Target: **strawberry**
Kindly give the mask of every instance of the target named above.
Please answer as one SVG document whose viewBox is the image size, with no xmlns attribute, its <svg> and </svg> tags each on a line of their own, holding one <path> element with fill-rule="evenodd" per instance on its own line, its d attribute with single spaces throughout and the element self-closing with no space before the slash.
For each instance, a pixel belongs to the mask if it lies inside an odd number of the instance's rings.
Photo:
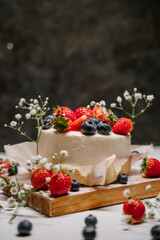
<svg viewBox="0 0 160 240">
<path fill-rule="evenodd" d="M 3 167 L 5 170 L 6 168 L 6 173 L 8 173 L 8 169 L 11 164 L 10 163 L 8 160 L 3 160 L 1 161 L 0 162 L 0 167 L 4 166 Z M 3 174 L 2 169 L 1 167 L 0 170 L 0 176 Z"/>
<path fill-rule="evenodd" d="M 126 214 L 131 216 L 131 220 L 130 218 L 129 223 L 134 224 L 134 223 L 138 223 L 142 222 L 145 215 L 145 207 L 142 201 L 138 199 L 134 198 L 132 198 L 124 202 L 123 208 L 123 212 Z"/>
<path fill-rule="evenodd" d="M 114 124 L 112 130 L 113 132 L 117 134 L 126 135 L 131 132 L 131 131 L 133 127 L 133 125 L 130 119 L 126 118 L 119 118 Z"/>
<path fill-rule="evenodd" d="M 51 193 L 53 196 L 57 196 L 65 194 L 70 190 L 72 183 L 71 178 L 65 174 L 60 172 L 58 173 L 57 173 L 52 177 L 50 182 L 49 185 L 49 189 Z"/>
<path fill-rule="evenodd" d="M 48 184 L 46 184 L 46 178 L 48 177 L 52 177 L 53 173 L 52 171 L 48 171 L 48 170 L 43 168 L 39 168 L 35 170 L 32 174 L 31 179 L 31 183 L 34 188 L 42 189 L 46 189 L 48 188 Z"/>
<path fill-rule="evenodd" d="M 142 167 L 141 172 L 142 172 L 148 177 L 159 177 L 160 175 L 160 161 L 154 158 L 145 158 L 147 157 L 143 158 L 142 165 Z"/>
<path fill-rule="evenodd" d="M 88 117 L 85 115 L 82 116 L 73 122 L 72 122 L 71 126 L 71 130 L 76 131 L 80 131 L 81 130 L 81 126 L 84 121 L 85 121 L 90 117 Z"/>
<path fill-rule="evenodd" d="M 109 113 L 108 113 L 106 108 L 105 107 L 97 106 L 93 108 L 92 113 L 93 111 L 93 116 L 98 118 L 99 120 L 103 121 L 105 119 L 107 119 L 105 118 L 109 116 Z"/>
<path fill-rule="evenodd" d="M 65 117 L 71 120 L 71 121 L 75 121 L 77 117 L 76 116 L 74 112 L 68 107 L 64 106 L 60 106 L 62 107 L 58 107 L 54 112 L 55 113 L 59 116 L 63 114 L 64 116 Z"/>
<path fill-rule="evenodd" d="M 77 108 L 74 112 L 77 118 L 79 118 L 84 115 L 89 116 L 87 117 L 92 117 L 93 116 L 92 113 L 92 109 L 88 109 L 87 107 L 81 107 Z"/>
</svg>

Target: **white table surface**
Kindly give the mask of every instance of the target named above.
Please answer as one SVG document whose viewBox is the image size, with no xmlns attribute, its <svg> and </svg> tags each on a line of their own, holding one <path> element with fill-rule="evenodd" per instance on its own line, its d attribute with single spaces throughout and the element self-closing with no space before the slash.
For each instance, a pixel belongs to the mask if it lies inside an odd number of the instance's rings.
<svg viewBox="0 0 160 240">
<path fill-rule="evenodd" d="M 26 219 L 32 222 L 33 226 L 32 233 L 28 236 L 23 238 L 30 240 L 34 239 L 35 240 L 67 240 L 83 240 L 82 231 L 85 225 L 84 222 L 85 217 L 91 214 L 97 217 L 98 221 L 96 231 L 97 235 L 95 239 L 98 240 L 113 240 L 152 240 L 150 232 L 151 228 L 155 225 L 160 224 L 160 217 L 157 212 L 155 219 L 147 219 L 144 223 L 136 225 L 129 225 L 123 221 L 122 208 L 123 204 L 117 204 L 117 205 L 105 207 L 87 211 L 65 215 L 57 217 L 47 217 L 40 213 L 28 207 L 22 208 L 20 210 L 17 217 L 11 225 L 8 222 L 13 212 L 13 211 L 0 210 L 0 239 L 4 239 L 11 240 L 18 239 L 22 238 L 18 236 L 17 227 L 18 223 L 23 220 Z M 7 200 L 6 196 L 0 192 L 0 203 L 4 208 L 8 208 Z M 160 159 L 160 147 L 154 147 L 154 150 L 150 156 Z M 151 201 L 155 201 L 152 197 Z M 4 155 L 2 152 L 0 155 Z"/>
</svg>

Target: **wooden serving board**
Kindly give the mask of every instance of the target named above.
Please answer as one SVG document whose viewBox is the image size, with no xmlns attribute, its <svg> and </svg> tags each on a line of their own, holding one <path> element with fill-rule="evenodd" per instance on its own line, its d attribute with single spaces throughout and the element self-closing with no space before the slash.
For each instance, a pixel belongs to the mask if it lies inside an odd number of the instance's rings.
<svg viewBox="0 0 160 240">
<path fill-rule="evenodd" d="M 56 216 L 92 209 L 120 203 L 124 202 L 127 199 L 123 195 L 123 191 L 127 188 L 129 188 L 131 192 L 131 197 L 139 196 L 141 199 L 156 196 L 160 191 L 160 178 L 147 178 L 140 174 L 138 170 L 131 170 L 128 183 L 124 185 L 117 182 L 105 186 L 101 186 L 89 187 L 82 186 L 78 192 L 70 192 L 66 195 L 58 197 L 53 197 L 48 191 L 44 191 L 43 195 L 41 195 L 37 192 L 30 194 L 27 201 L 30 207 L 31 207 L 44 214 L 48 216 Z M 151 191 L 147 191 L 146 186 L 151 183 L 152 189 Z"/>
</svg>

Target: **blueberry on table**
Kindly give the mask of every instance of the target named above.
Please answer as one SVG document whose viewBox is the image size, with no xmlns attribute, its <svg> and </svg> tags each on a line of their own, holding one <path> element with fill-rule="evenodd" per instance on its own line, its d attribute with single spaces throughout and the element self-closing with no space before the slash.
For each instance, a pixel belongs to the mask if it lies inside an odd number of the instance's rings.
<svg viewBox="0 0 160 240">
<path fill-rule="evenodd" d="M 83 122 L 81 126 L 81 131 L 86 135 L 94 135 L 95 134 L 97 129 L 97 125 L 92 121 L 86 120 L 88 121 Z"/>
<path fill-rule="evenodd" d="M 93 240 L 95 238 L 96 234 L 95 228 L 94 227 L 90 225 L 91 226 L 86 226 L 83 231 L 83 235 L 85 240 Z"/>
<path fill-rule="evenodd" d="M 125 174 L 120 174 L 119 173 L 118 178 L 119 183 L 124 184 L 126 184 L 128 181 L 128 176 Z"/>
<path fill-rule="evenodd" d="M 154 240 L 160 240 L 160 225 L 155 225 L 157 226 L 152 227 L 151 232 L 151 234 Z"/>
<path fill-rule="evenodd" d="M 43 121 L 43 126 L 44 124 L 43 129 L 49 129 L 53 124 L 53 117 L 54 119 L 53 115 L 48 115 L 48 117 L 47 115 Z"/>
<path fill-rule="evenodd" d="M 87 226 L 91 226 L 95 227 L 97 223 L 97 218 L 91 214 L 85 218 L 85 223 Z"/>
<path fill-rule="evenodd" d="M 106 135 L 110 135 L 109 134 L 111 130 L 111 126 L 108 122 L 102 121 L 98 123 L 97 127 L 98 133 Z"/>
<path fill-rule="evenodd" d="M 90 119 L 89 117 L 87 121 L 91 121 L 95 123 L 97 125 L 100 121 L 98 118 L 94 117 L 90 117 Z"/>
<path fill-rule="evenodd" d="M 14 165 L 16 166 L 10 166 L 12 165 L 9 166 L 8 171 L 9 176 L 12 176 L 17 174 L 18 172 L 18 164 Z"/>
<path fill-rule="evenodd" d="M 25 236 L 29 235 L 31 230 L 32 230 L 32 223 L 31 222 L 27 220 L 24 220 L 20 222 L 18 226 L 18 231 L 20 236 Z"/>
<path fill-rule="evenodd" d="M 72 181 L 72 185 L 70 191 L 79 191 L 80 185 L 80 184 L 77 180 L 73 179 Z"/>
</svg>

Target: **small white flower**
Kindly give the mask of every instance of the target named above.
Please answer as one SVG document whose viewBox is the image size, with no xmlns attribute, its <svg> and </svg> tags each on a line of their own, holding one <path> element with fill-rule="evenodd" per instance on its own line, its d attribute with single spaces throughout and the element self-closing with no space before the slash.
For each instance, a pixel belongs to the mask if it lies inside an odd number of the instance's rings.
<svg viewBox="0 0 160 240">
<path fill-rule="evenodd" d="M 129 199 L 128 203 L 129 202 L 131 204 L 135 203 L 134 202 L 133 199 Z"/>
<path fill-rule="evenodd" d="M 32 163 L 31 160 L 27 160 L 26 162 L 26 166 L 29 166 L 30 167 Z"/>
<path fill-rule="evenodd" d="M 21 98 L 19 102 L 19 106 L 21 106 L 22 108 L 23 104 L 24 103 L 27 101 L 23 98 Z"/>
<path fill-rule="evenodd" d="M 155 200 L 156 198 L 156 201 L 160 201 L 160 193 L 156 196 Z"/>
<path fill-rule="evenodd" d="M 131 101 L 132 99 L 131 95 L 126 95 L 125 98 L 127 101 Z"/>
<path fill-rule="evenodd" d="M 13 159 L 11 159 L 10 162 L 12 166 L 15 166 L 16 165 L 16 161 Z"/>
<path fill-rule="evenodd" d="M 7 183 L 6 185 L 5 179 L 4 181 L 1 177 L 0 179 L 0 187 L 2 190 L 5 186 L 6 188 Z"/>
<path fill-rule="evenodd" d="M 154 95 L 147 95 L 147 101 L 151 102 L 154 98 Z"/>
<path fill-rule="evenodd" d="M 152 189 L 151 185 L 150 184 L 146 186 L 146 190 L 149 191 L 153 190 Z"/>
<path fill-rule="evenodd" d="M 22 117 L 22 115 L 20 114 L 16 114 L 15 117 L 17 120 L 21 119 Z"/>
<path fill-rule="evenodd" d="M 3 169 L 5 166 L 5 164 L 3 163 L 1 164 L 0 165 L 0 169 Z"/>
<path fill-rule="evenodd" d="M 74 174 L 75 173 L 75 169 L 70 168 L 68 169 L 69 173 Z"/>
<path fill-rule="evenodd" d="M 49 183 L 51 179 L 50 177 L 47 177 L 46 180 L 47 183 Z"/>
<path fill-rule="evenodd" d="M 52 169 L 52 163 L 47 163 L 44 165 L 45 169 L 50 170 Z"/>
<path fill-rule="evenodd" d="M 9 183 L 12 187 L 16 185 L 16 181 L 13 179 L 12 178 L 9 182 Z"/>
<path fill-rule="evenodd" d="M 45 101 L 44 104 L 47 105 L 48 103 L 48 101 Z"/>
<path fill-rule="evenodd" d="M 132 216 L 130 215 L 126 215 L 128 214 L 124 215 L 123 220 L 123 222 L 129 223 L 131 220 Z"/>
<path fill-rule="evenodd" d="M 122 102 L 122 99 L 119 95 L 117 98 L 117 102 L 120 103 Z"/>
<path fill-rule="evenodd" d="M 4 167 L 1 171 L 4 175 L 7 171 Z"/>
<path fill-rule="evenodd" d="M 142 98 L 142 94 L 140 93 L 136 93 L 134 94 L 135 100 L 143 99 Z"/>
<path fill-rule="evenodd" d="M 111 103 L 110 106 L 112 108 L 116 108 L 116 103 Z"/>
<path fill-rule="evenodd" d="M 137 88 L 134 88 L 133 91 L 136 92 L 137 92 Z"/>
<path fill-rule="evenodd" d="M 41 155 L 35 155 L 37 156 L 32 156 L 32 160 L 31 158 L 33 164 L 36 164 L 34 165 L 38 164 L 42 157 Z"/>
<path fill-rule="evenodd" d="M 129 93 L 126 89 L 123 95 L 125 97 L 129 95 Z"/>
<path fill-rule="evenodd" d="M 53 113 L 53 116 L 56 117 L 58 115 L 55 113 Z"/>
<path fill-rule="evenodd" d="M 40 159 L 40 164 L 44 164 L 47 163 L 48 159 L 47 161 L 47 158 L 44 158 Z"/>
<path fill-rule="evenodd" d="M 56 172 L 56 173 L 60 171 L 61 169 L 61 165 L 59 164 L 55 165 L 54 166 L 54 172 Z"/>
<path fill-rule="evenodd" d="M 34 104 L 37 104 L 38 102 L 38 100 L 36 99 L 34 99 Z"/>
<path fill-rule="evenodd" d="M 30 102 L 33 102 L 33 99 L 30 99 Z"/>
<path fill-rule="evenodd" d="M 17 126 L 17 122 L 15 121 L 11 121 L 10 124 L 11 127 L 16 127 Z"/>
<path fill-rule="evenodd" d="M 36 109 L 32 109 L 30 112 L 31 115 L 35 115 L 36 113 Z"/>
<path fill-rule="evenodd" d="M 20 203 L 21 206 L 24 207 L 28 204 L 27 203 L 25 200 L 22 200 Z"/>
<path fill-rule="evenodd" d="M 61 150 L 60 153 L 61 156 L 68 157 L 69 155 L 67 151 L 65 150 Z"/>
<path fill-rule="evenodd" d="M 18 196 L 20 199 L 24 197 L 25 195 L 25 191 L 24 190 L 20 190 L 18 193 Z"/>
<path fill-rule="evenodd" d="M 123 195 L 128 198 L 130 195 L 130 190 L 129 189 L 125 189 L 123 192 Z"/>
<path fill-rule="evenodd" d="M 94 106 L 96 104 L 95 101 L 91 101 L 90 104 L 92 106 Z"/>
<path fill-rule="evenodd" d="M 38 112 L 41 108 L 39 105 L 37 108 L 37 110 Z"/>
<path fill-rule="evenodd" d="M 38 193 L 41 195 L 44 193 L 41 189 Z"/>
<path fill-rule="evenodd" d="M 49 99 L 49 97 L 45 97 L 47 98 L 44 100 L 48 101 Z"/>
<path fill-rule="evenodd" d="M 102 100 L 98 103 L 100 103 L 100 105 L 104 107 L 105 105 L 106 107 L 106 102 L 103 100 Z"/>
<path fill-rule="evenodd" d="M 87 105 L 87 109 L 90 109 L 90 105 Z"/>
<path fill-rule="evenodd" d="M 16 201 L 15 198 L 11 197 L 7 199 L 7 201 L 10 206 L 14 206 Z"/>
<path fill-rule="evenodd" d="M 16 187 L 12 187 L 10 190 L 10 191 L 12 195 L 16 195 L 18 192 L 18 188 Z"/>
<path fill-rule="evenodd" d="M 56 157 L 54 156 L 52 156 L 52 158 L 54 161 Z"/>
<path fill-rule="evenodd" d="M 149 220 L 150 219 L 154 219 L 155 217 L 155 216 L 154 212 L 149 212 L 148 215 Z"/>
<path fill-rule="evenodd" d="M 26 113 L 26 116 L 25 114 L 26 119 L 30 119 L 31 118 L 31 114 L 30 113 Z"/>
<path fill-rule="evenodd" d="M 99 108 L 100 105 L 97 101 L 96 106 L 98 106 Z"/>
</svg>

